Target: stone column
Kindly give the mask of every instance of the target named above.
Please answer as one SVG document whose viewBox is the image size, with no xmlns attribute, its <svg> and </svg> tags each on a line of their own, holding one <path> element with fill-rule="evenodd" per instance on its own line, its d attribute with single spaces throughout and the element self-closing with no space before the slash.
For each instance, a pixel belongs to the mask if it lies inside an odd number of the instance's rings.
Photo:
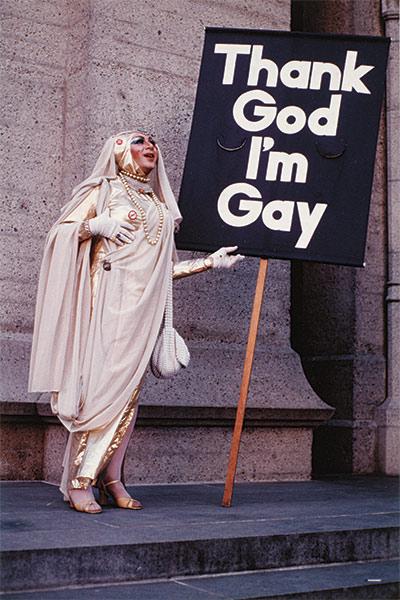
<svg viewBox="0 0 400 600">
<path fill-rule="evenodd" d="M 399 134 L 400 123 L 399 106 L 399 0 L 382 0 L 382 15 L 385 26 L 385 35 L 391 38 L 387 76 L 386 97 L 387 159 L 387 220 L 388 236 L 387 259 L 387 293 L 386 297 L 387 311 L 387 396 L 385 402 L 377 409 L 379 464 L 380 470 L 389 475 L 400 474 L 400 311 L 400 210 L 399 206 L 400 196 L 399 192 L 400 182 L 400 157 Z"/>
<path fill-rule="evenodd" d="M 314 473 L 375 473 L 378 468 L 377 460 L 378 430 L 375 412 L 385 396 L 386 370 L 385 333 L 385 310 L 384 301 L 386 277 L 386 171 L 384 111 L 382 111 L 374 170 L 365 258 L 366 269 L 317 264 L 297 264 L 294 268 L 293 293 L 296 299 L 293 316 L 295 349 L 300 352 L 306 373 L 320 397 L 336 408 L 334 418 L 316 430 L 314 438 Z M 301 31 L 378 36 L 383 34 L 380 0 L 292 0 L 292 27 Z"/>
</svg>

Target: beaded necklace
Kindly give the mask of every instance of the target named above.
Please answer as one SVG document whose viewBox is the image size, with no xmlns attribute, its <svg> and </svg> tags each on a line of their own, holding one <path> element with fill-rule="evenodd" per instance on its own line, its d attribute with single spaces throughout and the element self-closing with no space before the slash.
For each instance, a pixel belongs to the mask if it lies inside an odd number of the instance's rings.
<svg viewBox="0 0 400 600">
<path fill-rule="evenodd" d="M 150 196 L 154 203 L 157 209 L 159 217 L 159 222 L 155 238 L 150 237 L 145 211 L 135 197 L 134 192 L 129 185 L 124 172 L 121 170 L 118 175 L 119 178 L 124 187 L 131 202 L 138 211 L 142 222 L 143 222 L 143 229 L 145 237 L 149 244 L 153 246 L 157 244 L 160 238 L 164 221 L 164 216 L 161 203 L 153 191 L 146 193 L 146 196 Z M 145 183 L 150 180 L 143 178 L 137 180 L 144 182 Z M 129 174 L 134 180 L 141 176 L 133 176 Z"/>
<path fill-rule="evenodd" d="M 120 169 L 120 173 L 133 179 L 143 183 L 148 183 L 150 179 L 144 176 L 141 176 L 137 174 L 130 173 L 130 172 L 123 169 Z"/>
</svg>

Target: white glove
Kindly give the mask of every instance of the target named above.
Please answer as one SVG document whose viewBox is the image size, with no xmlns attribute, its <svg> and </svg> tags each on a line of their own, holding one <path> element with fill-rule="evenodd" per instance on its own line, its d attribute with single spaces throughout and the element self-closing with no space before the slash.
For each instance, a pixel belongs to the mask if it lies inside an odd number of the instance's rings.
<svg viewBox="0 0 400 600">
<path fill-rule="evenodd" d="M 93 235 L 97 235 L 111 239 L 116 245 L 121 246 L 134 240 L 134 235 L 130 232 L 134 230 L 134 228 L 131 224 L 109 217 L 107 213 L 103 213 L 96 217 L 88 220 L 89 229 Z"/>
<path fill-rule="evenodd" d="M 234 246 L 232 247 L 223 247 L 214 253 L 208 256 L 208 259 L 211 259 L 214 268 L 230 268 L 240 261 L 245 257 L 239 254 L 232 256 L 228 254 L 237 250 L 238 246 Z"/>
</svg>

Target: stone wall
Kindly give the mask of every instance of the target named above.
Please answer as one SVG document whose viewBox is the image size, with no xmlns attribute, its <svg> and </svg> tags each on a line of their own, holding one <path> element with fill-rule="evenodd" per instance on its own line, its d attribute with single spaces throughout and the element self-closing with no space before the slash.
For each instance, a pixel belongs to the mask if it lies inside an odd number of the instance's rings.
<svg viewBox="0 0 400 600">
<path fill-rule="evenodd" d="M 151 130 L 159 141 L 174 191 L 178 193 L 190 128 L 205 26 L 241 27 L 290 30 L 290 0 L 257 1 L 151 0 L 134 10 L 119 0 L 56 0 L 52 2 L 6 1 L 2 2 L 5 75 L 2 84 L 7 98 L 1 114 L 5 152 L 2 172 L 11 174 L 3 182 L 2 238 L 6 251 L 2 300 L 3 385 L 0 399 L 26 407 L 35 399 L 26 395 L 27 371 L 38 273 L 45 234 L 75 185 L 88 174 L 105 139 L 113 133 L 138 126 Z M 264 411 L 258 423 L 246 431 L 238 473 L 242 479 L 310 478 L 312 429 L 331 415 L 330 404 L 337 409 L 333 425 L 316 430 L 313 461 L 318 472 L 354 471 L 367 473 L 375 469 L 376 440 L 373 410 L 384 397 L 384 318 L 383 303 L 385 231 L 383 133 L 382 129 L 376 167 L 365 270 L 308 264 L 296 266 L 292 275 L 287 261 L 270 261 L 269 271 L 249 400 L 250 409 Z M 232 423 L 212 411 L 236 406 L 258 260 L 249 258 L 230 273 L 206 273 L 176 283 L 176 326 L 187 340 L 193 357 L 190 368 L 171 382 L 157 382 L 149 375 L 142 394 L 142 408 L 157 412 L 150 424 L 139 418 L 137 435 L 133 437 L 127 462 L 131 480 L 152 481 L 219 480 L 224 479 Z M 292 17 L 294 29 L 380 34 L 379 6 L 375 0 L 360 2 L 295 2 Z M 59 426 L 46 416 L 36 422 L 38 451 L 42 453 L 42 477 L 57 480 L 64 439 Z M 16 448 L 25 428 L 33 436 L 34 425 L 25 423 L 23 414 L 8 423 L 11 447 Z M 196 423 L 188 410 L 204 409 L 209 416 Z M 7 463 L 4 477 L 18 477 L 18 469 Z M 291 335 L 312 387 L 307 380 L 298 355 L 291 348 Z"/>
</svg>

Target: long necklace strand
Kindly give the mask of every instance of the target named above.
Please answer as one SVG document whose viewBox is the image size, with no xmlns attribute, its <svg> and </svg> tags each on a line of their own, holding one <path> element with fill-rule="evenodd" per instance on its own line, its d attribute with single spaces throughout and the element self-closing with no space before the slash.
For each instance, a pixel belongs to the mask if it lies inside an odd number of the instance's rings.
<svg viewBox="0 0 400 600">
<path fill-rule="evenodd" d="M 153 201 L 157 209 L 159 217 L 159 222 L 155 238 L 151 238 L 149 232 L 148 225 L 146 217 L 146 213 L 140 204 L 136 199 L 133 192 L 128 183 L 124 175 L 120 172 L 118 176 L 120 179 L 127 193 L 130 200 L 135 207 L 138 211 L 141 219 L 143 223 L 143 228 L 144 234 L 146 239 L 150 245 L 156 245 L 160 238 L 163 226 L 164 218 L 163 210 L 161 203 L 154 192 L 150 192 L 146 195 L 149 195 Z"/>
</svg>

